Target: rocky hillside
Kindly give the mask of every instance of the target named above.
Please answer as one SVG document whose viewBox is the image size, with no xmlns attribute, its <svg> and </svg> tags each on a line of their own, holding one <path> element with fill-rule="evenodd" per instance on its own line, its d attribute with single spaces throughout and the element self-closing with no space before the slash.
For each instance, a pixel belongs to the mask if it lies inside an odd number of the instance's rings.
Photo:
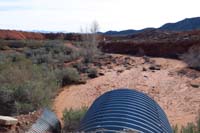
<svg viewBox="0 0 200 133">
<path fill-rule="evenodd" d="M 0 30 L 0 39 L 7 40 L 55 40 L 59 39 L 70 40 L 80 40 L 80 35 L 71 33 L 66 33 L 68 34 L 62 33 L 44 33 L 28 32 L 23 31 L 9 30 Z"/>
<path fill-rule="evenodd" d="M 158 57 L 167 57 L 176 58 L 181 54 L 187 52 L 190 47 L 194 45 L 200 45 L 200 31 L 177 32 L 170 32 L 154 30 L 150 30 L 142 33 L 130 36 L 122 37 L 112 37 L 107 40 L 108 41 L 101 42 L 100 46 L 102 50 L 103 51 L 109 53 L 132 54 L 130 55 L 144 55 Z"/>
<path fill-rule="evenodd" d="M 0 39 L 11 40 L 19 40 L 30 39 L 37 40 L 41 40 L 45 39 L 45 36 L 44 35 L 40 33 L 26 32 L 21 31 L 9 30 L 0 30 Z"/>
</svg>

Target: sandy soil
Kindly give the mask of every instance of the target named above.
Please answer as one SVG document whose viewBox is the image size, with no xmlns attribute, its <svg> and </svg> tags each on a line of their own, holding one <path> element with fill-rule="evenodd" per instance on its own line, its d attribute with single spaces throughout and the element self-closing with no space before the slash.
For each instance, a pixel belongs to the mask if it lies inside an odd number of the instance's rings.
<svg viewBox="0 0 200 133">
<path fill-rule="evenodd" d="M 138 90 L 147 94 L 160 104 L 159 105 L 163 108 L 167 115 L 171 125 L 177 125 L 179 126 L 187 124 L 189 122 L 194 122 L 197 116 L 200 112 L 200 88 L 193 88 L 190 84 L 194 79 L 185 76 L 181 76 L 177 74 L 177 72 L 187 66 L 183 62 L 176 60 L 171 59 L 155 58 L 151 59 L 151 61 L 155 65 L 159 65 L 160 70 L 150 70 L 149 67 L 153 64 L 145 61 L 143 57 L 131 57 L 132 61 L 133 60 L 129 67 L 123 64 L 117 65 L 113 63 L 109 66 L 104 66 L 100 71 L 106 75 L 94 79 L 88 80 L 86 84 L 80 85 L 74 85 L 67 87 L 63 88 L 63 90 L 56 98 L 54 102 L 54 109 L 57 115 L 61 120 L 62 116 L 62 113 L 65 108 L 69 109 L 71 108 L 76 109 L 80 108 L 84 106 L 90 106 L 95 99 L 102 94 L 110 90 L 118 88 L 127 88 L 134 89 Z M 127 57 L 124 55 L 112 55 L 113 57 L 118 58 Z M 200 81 L 200 77 L 194 80 Z"/>
</svg>

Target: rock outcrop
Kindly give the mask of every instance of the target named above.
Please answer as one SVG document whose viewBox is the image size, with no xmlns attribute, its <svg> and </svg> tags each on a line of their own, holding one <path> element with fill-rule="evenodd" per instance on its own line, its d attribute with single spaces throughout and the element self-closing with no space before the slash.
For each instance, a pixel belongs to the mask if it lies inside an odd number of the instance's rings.
<svg viewBox="0 0 200 133">
<path fill-rule="evenodd" d="M 200 45 L 200 31 L 180 32 L 169 32 L 153 31 L 150 31 L 142 33 L 136 35 L 117 38 L 118 37 L 113 37 L 107 41 L 101 42 L 99 46 L 104 52 L 111 53 L 129 54 L 134 55 L 144 55 L 156 57 L 169 57 L 176 58 L 181 54 L 187 52 L 190 47 L 194 45 Z"/>
</svg>

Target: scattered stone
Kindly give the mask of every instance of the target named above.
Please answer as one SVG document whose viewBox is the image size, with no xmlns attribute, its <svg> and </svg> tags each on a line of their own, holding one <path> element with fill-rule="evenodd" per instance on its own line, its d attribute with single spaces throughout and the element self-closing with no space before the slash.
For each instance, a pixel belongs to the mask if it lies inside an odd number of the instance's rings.
<svg viewBox="0 0 200 133">
<path fill-rule="evenodd" d="M 197 84 L 191 84 L 191 86 L 195 88 L 199 88 L 199 85 Z"/>
<path fill-rule="evenodd" d="M 125 69 L 130 70 L 133 68 L 130 66 Z"/>
<path fill-rule="evenodd" d="M 11 125 L 16 125 L 18 122 L 19 121 L 15 118 L 7 116 L 0 116 L 0 125 L 6 125 L 4 126 Z"/>
<path fill-rule="evenodd" d="M 131 58 L 130 57 L 126 57 L 123 59 L 127 60 L 131 60 Z"/>
<path fill-rule="evenodd" d="M 160 70 L 161 68 L 160 67 L 162 66 L 158 65 L 153 65 L 148 68 L 151 70 Z"/>
<path fill-rule="evenodd" d="M 142 71 L 147 71 L 147 69 L 143 67 Z"/>
<path fill-rule="evenodd" d="M 101 72 L 100 71 L 99 76 L 104 76 L 105 74 Z"/>
<path fill-rule="evenodd" d="M 191 81 L 190 85 L 195 88 L 200 88 L 200 80 L 195 80 Z"/>
<path fill-rule="evenodd" d="M 193 79 L 196 79 L 200 77 L 200 75 L 199 71 L 192 69 L 188 68 L 184 68 L 180 70 L 176 73 L 181 76 L 186 76 Z"/>
<path fill-rule="evenodd" d="M 145 63 L 149 63 L 150 62 L 150 58 L 146 56 L 143 56 L 144 62 Z"/>
<path fill-rule="evenodd" d="M 85 78 L 81 78 L 79 81 L 79 84 L 86 84 L 87 82 Z"/>
<path fill-rule="evenodd" d="M 156 95 L 160 93 L 159 90 L 155 89 L 155 88 L 154 86 L 151 90 L 150 88 L 150 94 L 156 94 Z"/>
<path fill-rule="evenodd" d="M 121 70 L 117 70 L 117 73 L 121 73 L 125 70 L 119 69 Z"/>
<path fill-rule="evenodd" d="M 113 66 L 109 66 L 106 68 L 110 69 L 113 69 Z"/>
</svg>

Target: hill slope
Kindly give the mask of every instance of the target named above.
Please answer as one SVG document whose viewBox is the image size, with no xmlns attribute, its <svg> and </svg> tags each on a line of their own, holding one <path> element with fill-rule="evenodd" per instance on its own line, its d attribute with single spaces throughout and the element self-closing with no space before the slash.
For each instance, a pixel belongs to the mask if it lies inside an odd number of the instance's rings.
<svg viewBox="0 0 200 133">
<path fill-rule="evenodd" d="M 174 23 L 168 23 L 159 28 L 161 30 L 176 31 L 182 31 L 195 30 L 200 29 L 200 17 L 195 17 L 197 18 L 188 18 L 178 22 Z"/>
<path fill-rule="evenodd" d="M 145 32 L 143 31 L 153 30 L 157 30 L 174 31 L 185 31 L 196 30 L 200 29 L 200 17 L 196 17 L 194 18 L 189 18 L 179 21 L 175 23 L 169 23 L 165 24 L 159 28 L 147 28 L 140 30 L 133 30 L 133 29 L 118 31 L 110 31 L 103 33 L 104 35 L 119 36 L 123 36 L 135 34 Z"/>
</svg>

